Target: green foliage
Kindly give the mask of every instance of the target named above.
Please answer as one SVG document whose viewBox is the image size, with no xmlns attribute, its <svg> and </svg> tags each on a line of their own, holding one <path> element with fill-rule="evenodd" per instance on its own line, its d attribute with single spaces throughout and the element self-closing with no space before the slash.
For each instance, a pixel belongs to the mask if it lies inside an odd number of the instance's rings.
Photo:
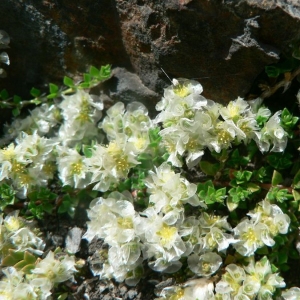
<svg viewBox="0 0 300 300">
<path fill-rule="evenodd" d="M 16 192 L 13 188 L 13 187 L 5 183 L 2 183 L 0 186 L 0 211 L 3 211 L 6 206 L 14 204 L 16 198 L 15 197 Z"/>
<path fill-rule="evenodd" d="M 89 73 L 83 75 L 83 82 L 77 84 L 76 85 L 72 79 L 66 76 L 64 77 L 63 82 L 66 88 L 59 88 L 58 84 L 49 83 L 49 94 L 42 94 L 40 90 L 33 87 L 30 91 L 30 95 L 34 98 L 29 100 L 23 99 L 19 95 L 10 96 L 5 88 L 0 93 L 0 108 L 11 108 L 13 116 L 16 117 L 20 115 L 21 111 L 24 107 L 32 104 L 36 105 L 40 105 L 42 103 L 52 103 L 53 99 L 61 97 L 62 95 L 66 95 L 74 93 L 78 89 L 87 89 L 96 86 L 111 76 L 111 68 L 109 64 L 98 69 L 95 67 L 90 67 Z"/>
<path fill-rule="evenodd" d="M 212 181 L 210 180 L 204 183 L 199 183 L 197 187 L 197 192 L 199 196 L 199 198 L 204 200 L 206 204 L 211 205 L 209 204 L 220 203 L 224 204 L 224 200 L 227 196 L 226 195 L 226 188 L 216 189 L 218 190 L 216 190 Z"/>
<path fill-rule="evenodd" d="M 287 200 L 290 200 L 294 198 L 292 194 L 291 195 L 287 189 L 281 189 L 277 187 L 272 187 L 267 194 L 266 198 L 273 202 L 283 202 Z"/>
<path fill-rule="evenodd" d="M 267 157 L 267 161 L 269 164 L 271 166 L 276 169 L 281 170 L 288 168 L 293 164 L 293 160 L 292 162 L 293 157 L 292 154 L 288 153 L 270 153 Z"/>
<path fill-rule="evenodd" d="M 51 214 L 55 205 L 55 201 L 57 197 L 57 195 L 48 189 L 42 186 L 39 190 L 33 191 L 28 194 L 29 203 L 28 204 L 28 208 L 31 212 L 32 216 L 38 219 L 42 219 L 43 218 L 45 213 Z"/>
<path fill-rule="evenodd" d="M 269 78 L 270 77 L 275 77 L 275 78 L 282 74 L 293 71 L 295 69 L 300 66 L 300 61 L 297 59 L 293 57 L 291 58 L 289 58 L 283 59 L 279 62 L 275 64 L 271 65 L 265 67 L 265 71 Z"/>
<path fill-rule="evenodd" d="M 213 176 L 215 176 L 217 174 L 221 167 L 221 164 L 219 163 L 214 163 L 214 164 L 204 160 L 199 162 L 201 163 L 199 164 L 202 171 L 203 172 L 208 175 Z"/>
<path fill-rule="evenodd" d="M 9 254 L 4 257 L 2 261 L 2 265 L 3 267 L 7 267 L 11 266 L 25 273 L 26 274 L 30 274 L 32 269 L 34 269 L 37 258 L 36 256 L 27 251 L 22 252 L 13 250 L 14 249 L 9 249 L 8 253 Z"/>
</svg>

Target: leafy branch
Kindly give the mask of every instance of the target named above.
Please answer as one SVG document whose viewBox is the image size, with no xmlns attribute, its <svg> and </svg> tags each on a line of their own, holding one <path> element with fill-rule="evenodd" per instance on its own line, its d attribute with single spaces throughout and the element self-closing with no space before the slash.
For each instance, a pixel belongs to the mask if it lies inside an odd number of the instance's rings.
<svg viewBox="0 0 300 300">
<path fill-rule="evenodd" d="M 85 73 L 83 76 L 83 80 L 77 83 L 76 83 L 69 77 L 65 76 L 63 80 L 64 87 L 59 88 L 56 84 L 50 83 L 49 86 L 49 93 L 44 93 L 42 94 L 40 90 L 34 87 L 30 90 L 30 94 L 33 98 L 29 100 L 23 100 L 20 96 L 16 95 L 10 97 L 6 89 L 3 89 L 0 93 L 0 108 L 8 108 L 12 109 L 12 112 L 15 117 L 19 115 L 22 109 L 27 106 L 32 104 L 37 105 L 49 102 L 51 99 L 58 98 L 64 95 L 72 94 L 81 89 L 89 89 L 94 87 L 111 76 L 111 69 L 110 65 L 105 65 L 107 66 L 103 66 L 99 69 L 93 66 L 90 67 L 89 73 Z"/>
</svg>

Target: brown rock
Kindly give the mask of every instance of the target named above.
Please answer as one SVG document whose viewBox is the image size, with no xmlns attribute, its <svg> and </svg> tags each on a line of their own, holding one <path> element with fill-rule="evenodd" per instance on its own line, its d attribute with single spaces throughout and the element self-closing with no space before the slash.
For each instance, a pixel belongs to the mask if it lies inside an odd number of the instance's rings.
<svg viewBox="0 0 300 300">
<path fill-rule="evenodd" d="M 256 76 L 263 71 L 265 65 L 277 62 L 280 53 L 287 50 L 290 42 L 300 38 L 299 23 L 299 2 L 295 0 L 226 0 L 222 1 L 216 0 L 114 0 L 80 0 L 76 1 L 38 0 L 19 1 L 1 0 L 0 5 L 1 29 L 7 31 L 11 38 L 10 49 L 7 50 L 12 64 L 6 68 L 9 77 L 0 80 L 0 89 L 7 87 L 11 93 L 26 95 L 32 86 L 39 87 L 48 82 L 61 83 L 61 78 L 66 74 L 73 77 L 86 70 L 90 64 L 97 66 L 109 63 L 136 72 L 144 84 L 156 93 L 161 93 L 163 87 L 170 83 L 161 70 L 161 66 L 172 77 L 196 78 L 204 85 L 204 95 L 217 101 L 224 102 L 246 94 Z"/>
</svg>

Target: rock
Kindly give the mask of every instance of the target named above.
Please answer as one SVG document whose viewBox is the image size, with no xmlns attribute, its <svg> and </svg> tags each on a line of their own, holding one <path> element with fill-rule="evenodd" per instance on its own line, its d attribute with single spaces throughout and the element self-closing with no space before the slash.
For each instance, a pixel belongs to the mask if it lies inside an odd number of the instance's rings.
<svg viewBox="0 0 300 300">
<path fill-rule="evenodd" d="M 280 53 L 289 51 L 290 42 L 299 40 L 300 3 L 295 0 L 243 0 L 239 1 L 229 0 L 127 0 L 105 0 L 97 1 L 91 0 L 63 1 L 63 4 L 55 0 L 21 0 L 17 1 L 1 0 L 0 5 L 1 29 L 6 31 L 11 39 L 10 47 L 7 51 L 12 64 L 6 68 L 9 77 L 0 80 L 0 90 L 5 87 L 11 92 L 29 97 L 29 91 L 33 85 L 39 88 L 50 82 L 61 84 L 63 75 L 74 77 L 88 69 L 89 65 L 99 66 L 107 63 L 135 72 L 147 88 L 153 91 L 146 93 L 150 103 L 157 101 L 156 93 L 161 93 L 163 88 L 170 83 L 160 68 L 163 68 L 170 77 L 181 77 L 198 79 L 204 87 L 204 96 L 225 103 L 239 96 L 245 96 L 257 75 L 263 71 L 265 66 L 278 61 Z M 127 84 L 117 78 L 119 86 Z"/>
<path fill-rule="evenodd" d="M 160 70 L 160 66 L 172 77 L 196 78 L 204 85 L 204 95 L 217 101 L 224 102 L 246 94 L 256 76 L 263 71 L 264 66 L 276 62 L 279 58 L 279 53 L 287 48 L 291 40 L 299 38 L 299 5 L 295 1 L 222 1 L 193 0 L 176 1 L 118 1 L 117 2 L 121 23 L 122 35 L 126 51 L 129 55 L 134 69 L 149 88 L 158 91 L 168 81 Z M 285 4 L 288 2 L 293 2 L 295 6 Z"/>
<path fill-rule="evenodd" d="M 69 231 L 66 237 L 65 243 L 65 247 L 68 252 L 74 254 L 79 251 L 81 241 L 82 233 L 82 229 L 78 228 L 79 227 L 75 227 L 70 230 Z"/>
<path fill-rule="evenodd" d="M 146 87 L 141 80 L 136 74 L 129 72 L 124 68 L 116 67 L 118 68 L 113 69 L 113 76 L 112 80 L 107 83 L 109 97 L 116 102 L 120 101 L 126 104 L 134 101 L 138 101 L 144 104 L 149 110 L 151 115 L 155 115 L 154 105 L 161 99 L 161 95 L 158 94 Z"/>
</svg>

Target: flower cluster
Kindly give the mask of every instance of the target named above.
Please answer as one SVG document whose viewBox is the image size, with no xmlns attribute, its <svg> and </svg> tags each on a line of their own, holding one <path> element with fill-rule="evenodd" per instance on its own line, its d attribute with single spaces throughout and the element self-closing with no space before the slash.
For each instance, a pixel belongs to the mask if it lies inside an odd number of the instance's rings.
<svg viewBox="0 0 300 300">
<path fill-rule="evenodd" d="M 90 210 L 88 211 L 88 215 L 91 221 L 88 222 L 88 229 L 83 237 L 90 241 L 96 236 L 102 239 L 111 246 L 108 251 L 107 257 L 107 261 L 102 261 L 103 267 L 97 274 L 104 278 L 113 276 L 119 281 L 124 281 L 126 278 L 128 284 L 136 284 L 140 278 L 127 278 L 128 274 L 132 274 L 137 267 L 142 262 L 140 261 L 141 247 L 140 240 L 136 233 L 140 217 L 135 211 L 132 203 L 132 199 L 130 194 L 125 195 L 117 192 L 114 192 L 109 195 L 107 199 L 101 198 L 97 198 L 92 201 L 90 205 Z"/>
<path fill-rule="evenodd" d="M 261 99 L 258 99 L 249 103 L 240 98 L 230 102 L 226 107 L 204 98 L 201 94 L 203 90 L 201 85 L 194 81 L 188 81 L 180 78 L 176 83 L 165 90 L 163 100 L 157 104 L 156 109 L 161 112 L 155 119 L 155 123 L 162 123 L 164 128 L 160 133 L 163 139 L 164 144 L 170 155 L 169 160 L 174 166 L 181 167 L 182 163 L 181 156 L 186 155 L 186 163 L 188 167 L 193 167 L 198 163 L 204 153 L 203 149 L 208 148 L 219 153 L 223 149 L 227 149 L 233 144 L 242 143 L 240 142 L 248 143 L 251 139 L 255 140 L 258 146 L 261 151 L 268 151 L 273 144 L 271 151 L 278 152 L 284 151 L 287 143 L 287 134 L 280 124 L 280 111 L 270 118 L 271 113 L 268 109 L 260 107 Z M 263 119 L 263 128 L 258 127 Z"/>
<path fill-rule="evenodd" d="M 255 299 L 267 299 L 271 300 L 276 288 L 281 288 L 286 287 L 282 277 L 280 277 L 277 273 L 273 273 L 271 269 L 271 265 L 266 256 L 259 261 L 255 262 L 253 257 L 249 257 L 249 265 L 241 267 L 235 264 L 228 264 L 225 269 L 226 271 L 219 282 L 216 285 L 215 292 L 216 290 L 215 298 L 216 300 L 242 299 L 248 300 Z"/>
<path fill-rule="evenodd" d="M 0 215 L 0 263 L 7 254 L 9 250 L 12 249 L 20 252 L 29 251 L 37 255 L 42 255 L 45 245 L 44 241 L 38 237 L 37 232 L 32 228 L 34 224 L 25 221 L 19 217 L 19 211 L 14 211 L 9 214 L 3 219 L 2 215 Z"/>
<path fill-rule="evenodd" d="M 43 300 L 50 299 L 51 289 L 57 284 L 69 280 L 73 280 L 73 275 L 76 271 L 74 257 L 65 256 L 60 260 L 54 258 L 54 253 L 50 251 L 45 258 L 38 261 L 33 270 L 31 270 L 31 274 L 27 274 L 13 267 L 4 268 L 2 271 L 4 275 L 0 282 L 0 299 L 24 300 L 29 299 Z"/>
<path fill-rule="evenodd" d="M 260 261 L 255 262 L 253 257 L 250 257 L 247 265 L 240 266 L 236 264 L 230 264 L 225 267 L 225 272 L 214 288 L 214 282 L 216 278 L 209 279 L 205 278 L 190 280 L 181 287 L 175 286 L 164 288 L 160 294 L 160 297 L 155 300 L 161 300 L 165 299 L 170 300 L 192 300 L 196 299 L 215 300 L 221 300 L 242 299 L 246 300 L 263 299 L 271 300 L 273 295 L 277 288 L 281 288 L 285 287 L 285 283 L 282 278 L 276 273 L 272 273 L 271 265 L 268 259 L 264 256 Z M 285 299 L 297 299 L 295 298 L 287 298 L 297 295 L 298 289 L 294 288 L 283 293 Z"/>
<path fill-rule="evenodd" d="M 147 258 L 149 267 L 156 271 L 172 273 L 180 269 L 182 265 L 180 258 L 188 256 L 189 269 L 199 276 L 210 276 L 218 270 L 222 263 L 222 258 L 216 251 L 226 251 L 230 244 L 235 242 L 232 235 L 228 233 L 232 231 L 231 227 L 224 217 L 214 216 L 204 212 L 200 215 L 199 220 L 192 216 L 186 218 L 184 212 L 184 204 L 193 207 L 205 208 L 207 206 L 196 196 L 196 187 L 174 172 L 168 164 L 164 163 L 154 172 L 150 172 L 145 181 L 148 187 L 149 199 L 149 207 L 139 213 L 135 211 L 132 198 L 116 192 L 111 193 L 107 199 L 99 198 L 93 200 L 88 211 L 89 218 L 88 229 L 84 237 L 90 241 L 96 236 L 103 239 L 109 246 L 107 259 L 102 270 L 98 274 L 104 277 L 113 277 L 122 282 L 132 270 L 131 265 L 135 267 Z M 119 275 L 119 270 L 123 268 L 123 275 Z"/>
<path fill-rule="evenodd" d="M 19 197 L 25 198 L 28 191 L 34 186 L 46 186 L 49 179 L 53 178 L 55 167 L 55 158 L 52 152 L 57 143 L 52 139 L 41 137 L 36 133 L 29 135 L 24 132 L 22 132 L 16 140 L 16 145 L 13 143 L 9 144 L 6 148 L 0 150 L 0 159 L 1 163 L 0 170 L 0 181 L 6 180 L 11 182 L 15 188 L 19 193 Z"/>
<path fill-rule="evenodd" d="M 283 152 L 287 144 L 287 133 L 282 125 L 281 112 L 272 115 L 269 109 L 262 107 L 260 98 L 246 103 L 241 97 L 223 106 L 201 96 L 202 86 L 196 81 L 179 79 L 166 89 L 162 101 L 155 106 L 160 112 L 154 121 L 149 118 L 147 108 L 137 101 L 126 105 L 118 102 L 108 109 L 106 117 L 100 122 L 104 105 L 100 98 L 78 89 L 71 95 L 62 95 L 61 103 L 45 104 L 33 110 L 24 120 L 16 119 L 8 129 L 4 141 L 8 146 L 0 150 L 0 182 L 12 187 L 18 198 L 24 198 L 36 188 L 46 187 L 53 178 L 59 178 L 62 184 L 77 189 L 84 189 L 90 185 L 99 196 L 90 203 L 88 228 L 83 238 L 91 242 L 95 237 L 103 240 L 107 247 L 100 250 L 96 255 L 100 268 L 92 268 L 93 273 L 103 278 L 113 278 L 120 282 L 124 281 L 129 285 L 135 285 L 143 275 L 143 268 L 146 264 L 155 271 L 167 273 L 177 272 L 184 263 L 197 278 L 180 287 L 169 287 L 163 290 L 160 299 L 266 299 L 271 299 L 277 289 L 285 286 L 282 278 L 272 272 L 270 262 L 265 258 L 255 263 L 256 250 L 264 246 L 274 247 L 277 234 L 288 234 L 291 218 L 277 205 L 265 200 L 259 203 L 240 221 L 232 208 L 228 217 L 223 201 L 227 190 L 228 181 L 220 191 L 208 186 L 211 200 L 199 191 L 201 186 L 190 182 L 184 176 L 186 168 L 178 171 L 185 161 L 188 168 L 197 166 L 207 148 L 215 156 L 234 145 L 253 143 L 262 152 L 268 151 Z M 59 261 L 50 251 L 44 260 L 39 259 L 29 275 L 13 267 L 3 269 L 4 277 L 0 284 L 0 296 L 16 299 L 46 299 L 58 283 L 71 279 L 75 271 L 74 258 L 66 256 Z M 44 249 L 44 242 L 30 229 L 24 225 L 16 212 L 6 216 L 0 223 L 1 240 L 0 251 L 6 255 L 7 250 L 26 251 L 41 255 Z M 225 162 L 220 160 L 217 164 L 211 166 L 215 179 L 220 178 L 214 169 L 225 172 Z M 241 190 L 260 188 L 246 181 L 235 182 Z M 293 300 L 300 292 L 295 288 L 284 292 L 282 296 Z M 214 283 L 218 278 L 222 264 L 226 270 L 214 291 Z M 245 267 L 237 258 L 242 256 L 250 261 Z M 237 204 L 236 208 L 243 218 L 247 212 Z M 229 252 L 233 256 L 236 264 L 229 263 L 226 256 Z M 218 194 L 217 201 L 213 201 L 213 193 Z M 162 122 L 163 130 L 155 126 Z M 253 206 L 262 198 L 256 197 Z"/>
<path fill-rule="evenodd" d="M 70 96 L 63 96 L 64 100 L 57 106 L 61 109 L 61 114 L 64 121 L 60 127 L 58 131 L 58 137 L 62 145 L 71 147 L 75 145 L 78 141 L 88 141 L 98 136 L 99 134 L 95 125 L 95 123 L 99 121 L 102 115 L 103 104 L 99 97 L 93 96 L 86 92 L 82 90 L 78 90 L 76 93 Z"/>
<path fill-rule="evenodd" d="M 288 215 L 283 213 L 281 209 L 277 205 L 271 204 L 266 200 L 260 202 L 252 212 L 248 213 L 251 219 L 245 219 L 240 222 L 234 229 L 235 237 L 237 241 L 234 246 L 238 252 L 244 256 L 249 256 L 254 254 L 257 249 L 265 245 L 272 247 L 276 242 L 272 239 L 280 233 L 283 234 L 287 234 L 290 223 L 290 219 Z"/>
</svg>

